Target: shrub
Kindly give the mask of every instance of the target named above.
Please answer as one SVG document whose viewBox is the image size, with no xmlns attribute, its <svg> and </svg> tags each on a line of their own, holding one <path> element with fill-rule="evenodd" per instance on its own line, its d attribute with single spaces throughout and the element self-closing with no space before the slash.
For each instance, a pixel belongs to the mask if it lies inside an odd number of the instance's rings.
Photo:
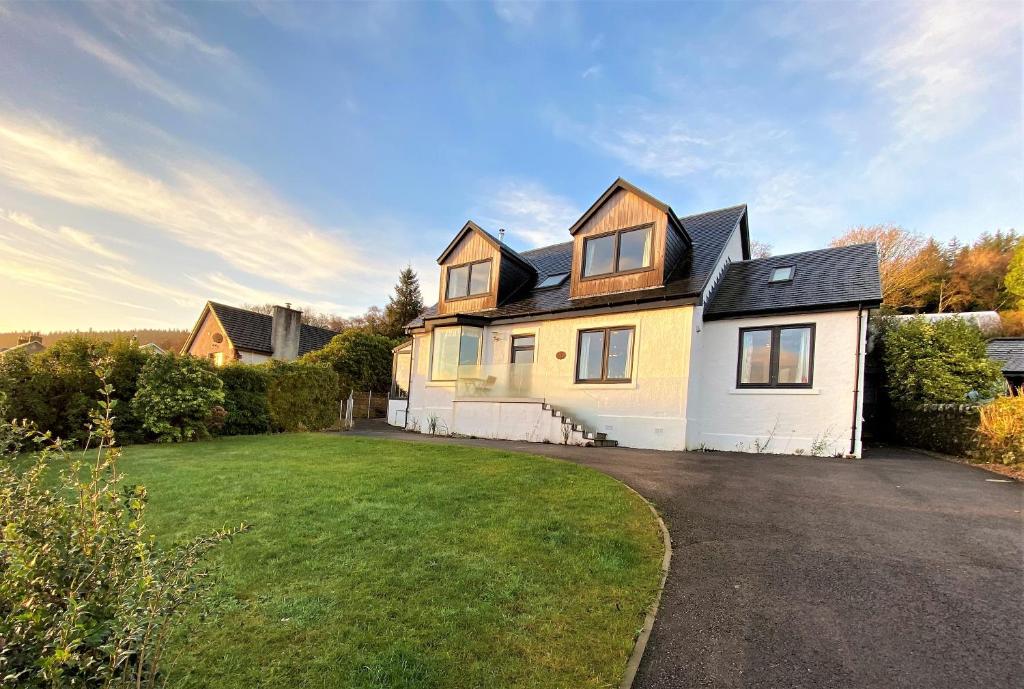
<svg viewBox="0 0 1024 689">
<path fill-rule="evenodd" d="M 165 684 L 158 667 L 171 622 L 202 595 L 205 573 L 198 568 L 203 553 L 247 527 L 217 532 L 168 550 L 157 550 L 146 528 L 146 492 L 143 486 L 123 486 L 118 479 L 113 413 L 117 405 L 103 362 L 99 368 L 103 410 L 91 417 L 93 429 L 87 440 L 95 446 L 95 461 L 84 462 L 85 453 L 70 455 L 64 442 L 8 422 L 0 425 L 16 434 L 30 434 L 42 448 L 27 471 L 16 471 L 12 455 L 0 459 L 0 585 L 0 677 L 6 687 L 156 688 Z"/>
<path fill-rule="evenodd" d="M 243 435 L 267 433 L 271 430 L 271 420 L 270 409 L 267 397 L 269 380 L 268 370 L 264 367 L 236 363 L 220 368 L 218 373 L 223 383 L 224 397 L 224 405 L 227 415 L 222 429 L 220 433 L 224 435 Z"/>
<path fill-rule="evenodd" d="M 986 461 L 1005 464 L 1017 464 L 1024 463 L 1024 396 L 1019 395 L 1014 397 L 1002 397 L 982 406 L 980 410 L 980 418 L 977 430 L 979 459 Z"/>
<path fill-rule="evenodd" d="M 268 395 L 272 424 L 276 430 L 291 431 L 321 430 L 335 424 L 339 418 L 338 374 L 329 366 L 305 361 L 284 362 L 272 361 L 265 365 L 269 376 Z"/>
<path fill-rule="evenodd" d="M 111 342 L 93 341 L 80 336 L 72 336 L 59 341 L 48 349 L 31 357 L 18 350 L 0 358 L 0 389 L 8 394 L 9 412 L 14 418 L 28 419 L 59 437 L 81 441 L 87 437 L 90 411 L 100 383 L 92 368 L 92 361 L 102 356 L 109 361 L 110 382 L 115 388 L 114 398 L 124 402 L 114 423 L 121 442 L 138 442 L 144 439 L 142 422 L 128 405 L 136 390 L 138 375 L 151 354 L 140 349 L 134 341 L 124 338 Z"/>
<path fill-rule="evenodd" d="M 205 360 L 187 355 L 170 354 L 152 356 L 142 369 L 138 381 L 138 390 L 132 402 L 132 409 L 142 420 L 144 428 L 154 434 L 157 440 L 163 442 L 179 442 L 208 437 L 210 416 L 216 406 L 224 404 L 224 396 L 221 381 L 210 364 Z"/>
<path fill-rule="evenodd" d="M 383 336 L 352 329 L 334 337 L 326 347 L 304 355 L 303 360 L 308 362 L 328 364 L 337 372 L 343 397 L 351 390 L 385 392 L 389 390 L 391 382 L 392 349 L 399 342 Z"/>
<path fill-rule="evenodd" d="M 987 359 L 984 337 L 977 327 L 957 317 L 931 321 L 920 317 L 897 325 L 887 324 L 882 330 L 884 341 L 884 361 L 890 396 L 895 402 L 905 404 L 928 403 L 961 403 L 967 401 L 972 390 L 981 399 L 990 399 L 996 396 L 1004 386 L 1000 365 Z"/>
<path fill-rule="evenodd" d="M 26 407 L 26 417 L 61 438 L 83 441 L 88 435 L 87 427 L 94 402 L 100 384 L 92 368 L 92 361 L 100 355 L 100 344 L 80 336 L 74 336 L 59 341 L 47 349 L 32 357 L 30 366 L 31 380 L 23 403 Z"/>
</svg>

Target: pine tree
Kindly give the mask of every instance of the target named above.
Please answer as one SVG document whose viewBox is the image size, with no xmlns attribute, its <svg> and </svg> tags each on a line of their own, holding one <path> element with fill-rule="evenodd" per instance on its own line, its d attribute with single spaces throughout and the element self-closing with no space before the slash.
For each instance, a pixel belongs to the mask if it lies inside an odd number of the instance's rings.
<svg viewBox="0 0 1024 689">
<path fill-rule="evenodd" d="M 385 319 L 392 337 L 402 337 L 405 324 L 419 316 L 424 307 L 417 274 L 412 270 L 411 265 L 402 270 L 395 288 L 394 295 L 390 298 L 385 310 Z"/>
</svg>

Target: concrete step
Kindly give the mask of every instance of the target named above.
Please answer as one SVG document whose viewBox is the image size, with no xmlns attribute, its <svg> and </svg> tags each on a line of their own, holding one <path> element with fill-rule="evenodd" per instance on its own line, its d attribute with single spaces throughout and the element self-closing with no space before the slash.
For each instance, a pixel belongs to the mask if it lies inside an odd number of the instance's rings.
<svg viewBox="0 0 1024 689">
<path fill-rule="evenodd" d="M 591 441 L 594 447 L 617 447 L 618 445 L 617 441 L 613 440 L 604 439 L 600 440 L 595 440 Z"/>
<path fill-rule="evenodd" d="M 602 441 L 607 439 L 607 434 L 602 432 L 589 432 L 589 431 L 584 434 L 585 438 L 589 440 L 602 440 Z"/>
</svg>

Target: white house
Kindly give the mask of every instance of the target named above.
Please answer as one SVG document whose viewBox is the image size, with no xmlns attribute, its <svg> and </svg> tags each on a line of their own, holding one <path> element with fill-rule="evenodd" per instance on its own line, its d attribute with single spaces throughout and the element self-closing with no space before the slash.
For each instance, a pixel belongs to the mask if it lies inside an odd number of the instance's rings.
<svg viewBox="0 0 1024 689">
<path fill-rule="evenodd" d="M 751 260 L 747 208 L 743 205 L 679 218 L 669 206 L 619 178 L 568 231 L 568 242 L 519 253 L 469 221 L 440 256 L 439 302 L 407 327 L 412 344 L 395 350 L 395 388 L 388 421 L 411 430 L 542 442 L 624 446 L 670 450 L 710 449 L 859 456 L 867 311 L 881 302 L 877 252 L 873 243 Z"/>
</svg>

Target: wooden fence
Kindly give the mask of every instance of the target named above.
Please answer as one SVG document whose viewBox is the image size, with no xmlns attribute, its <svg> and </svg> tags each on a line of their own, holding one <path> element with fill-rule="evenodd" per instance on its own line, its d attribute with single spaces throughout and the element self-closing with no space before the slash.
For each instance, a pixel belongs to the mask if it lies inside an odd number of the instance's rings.
<svg viewBox="0 0 1024 689">
<path fill-rule="evenodd" d="M 352 396 L 354 404 L 353 418 L 356 422 L 361 419 L 374 418 L 386 418 L 388 405 L 388 397 L 387 393 L 368 392 L 353 391 Z M 347 398 L 347 392 L 342 393 L 343 398 Z"/>
</svg>

